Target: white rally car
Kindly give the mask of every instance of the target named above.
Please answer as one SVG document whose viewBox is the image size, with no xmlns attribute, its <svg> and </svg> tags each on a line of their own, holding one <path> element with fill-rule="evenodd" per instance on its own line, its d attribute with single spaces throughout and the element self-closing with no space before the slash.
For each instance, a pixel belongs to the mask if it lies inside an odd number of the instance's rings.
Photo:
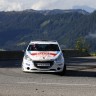
<svg viewBox="0 0 96 96">
<path fill-rule="evenodd" d="M 22 65 L 22 71 L 27 72 L 57 72 L 61 74 L 62 76 L 65 72 L 66 68 L 65 62 L 64 64 L 64 59 L 63 54 L 57 41 L 31 41 L 28 46 L 24 55 Z"/>
</svg>

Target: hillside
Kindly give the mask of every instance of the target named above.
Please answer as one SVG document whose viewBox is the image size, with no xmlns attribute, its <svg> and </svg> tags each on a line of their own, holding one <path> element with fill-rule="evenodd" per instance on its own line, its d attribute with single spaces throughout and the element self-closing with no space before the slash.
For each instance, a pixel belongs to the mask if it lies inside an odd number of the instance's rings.
<svg viewBox="0 0 96 96">
<path fill-rule="evenodd" d="M 52 40 L 57 40 L 62 45 L 64 45 L 64 48 L 74 48 L 76 42 L 79 37 L 84 37 L 90 46 L 91 51 L 96 51 L 96 46 L 95 42 L 96 38 L 96 12 L 91 13 L 89 14 L 88 12 L 79 9 L 79 10 L 42 10 L 38 11 L 34 10 L 27 10 L 16 12 L 15 11 L 9 12 L 0 12 L 0 49 L 15 50 L 20 50 L 25 48 L 31 39 L 32 40 L 39 40 L 43 39 Z"/>
</svg>

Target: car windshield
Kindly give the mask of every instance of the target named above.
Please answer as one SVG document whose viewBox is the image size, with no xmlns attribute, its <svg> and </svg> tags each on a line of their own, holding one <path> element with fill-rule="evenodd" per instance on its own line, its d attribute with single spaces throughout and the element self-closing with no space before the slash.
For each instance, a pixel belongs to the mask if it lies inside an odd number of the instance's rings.
<svg viewBox="0 0 96 96">
<path fill-rule="evenodd" d="M 29 44 L 28 51 L 59 51 L 59 48 L 57 44 L 31 44 L 30 46 Z"/>
</svg>

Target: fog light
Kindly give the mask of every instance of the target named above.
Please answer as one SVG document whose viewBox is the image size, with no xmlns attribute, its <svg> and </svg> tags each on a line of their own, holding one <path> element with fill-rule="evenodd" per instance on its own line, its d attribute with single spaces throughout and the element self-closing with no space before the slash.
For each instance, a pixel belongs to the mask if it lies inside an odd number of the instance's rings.
<svg viewBox="0 0 96 96">
<path fill-rule="evenodd" d="M 62 68 L 58 67 L 57 70 L 60 70 Z"/>
<path fill-rule="evenodd" d="M 31 68 L 27 67 L 27 71 L 28 70 Z"/>
</svg>

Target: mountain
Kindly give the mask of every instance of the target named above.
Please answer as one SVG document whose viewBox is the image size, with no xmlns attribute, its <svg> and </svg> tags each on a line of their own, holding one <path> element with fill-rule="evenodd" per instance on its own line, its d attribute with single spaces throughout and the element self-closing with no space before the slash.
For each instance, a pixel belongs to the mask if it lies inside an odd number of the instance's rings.
<svg viewBox="0 0 96 96">
<path fill-rule="evenodd" d="M 74 6 L 73 9 L 80 9 L 85 10 L 90 13 L 94 11 L 95 9 L 88 6 Z"/>
<path fill-rule="evenodd" d="M 59 10 L 55 9 L 57 10 L 28 10 L 20 11 L 0 12 L 0 49 L 13 50 L 23 50 L 28 44 L 31 40 L 39 40 L 43 39 L 50 40 L 56 40 L 65 48 L 74 48 L 77 40 L 79 39 L 77 38 L 83 37 L 90 46 L 90 50 L 92 51 L 96 51 L 96 45 L 94 41 L 96 40 L 95 36 L 94 36 L 96 33 L 96 11 L 92 12 L 94 13 L 89 13 L 83 10 Z"/>
<path fill-rule="evenodd" d="M 86 11 L 81 9 L 77 9 L 63 10 L 59 9 L 49 10 L 38 10 L 29 9 L 22 11 L 25 12 L 29 12 L 36 13 L 40 13 L 46 15 L 54 15 L 58 14 L 71 13 L 77 13 L 86 14 L 90 14 Z"/>
</svg>

